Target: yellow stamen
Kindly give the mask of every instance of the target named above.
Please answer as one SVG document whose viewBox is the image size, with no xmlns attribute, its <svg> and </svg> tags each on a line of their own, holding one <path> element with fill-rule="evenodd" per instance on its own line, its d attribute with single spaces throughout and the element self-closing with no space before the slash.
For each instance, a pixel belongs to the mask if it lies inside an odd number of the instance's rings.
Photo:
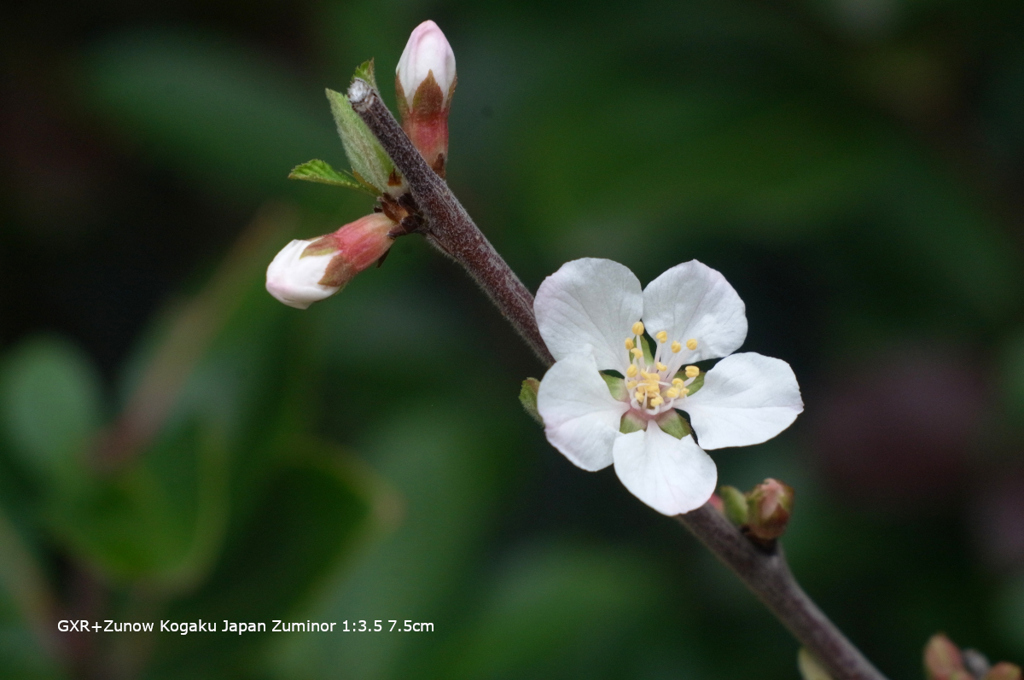
<svg viewBox="0 0 1024 680">
<path fill-rule="evenodd" d="M 664 364 L 660 362 L 656 363 L 656 365 L 657 371 L 663 371 L 667 370 L 667 366 Z"/>
<path fill-rule="evenodd" d="M 631 378 L 636 376 L 638 372 L 637 366 L 631 363 L 626 372 L 626 376 Z"/>
<path fill-rule="evenodd" d="M 638 321 L 633 324 L 631 329 L 634 335 L 639 336 L 644 333 L 644 326 L 642 322 Z"/>
<path fill-rule="evenodd" d="M 677 353 L 681 351 L 682 347 L 681 343 L 677 341 L 673 341 L 671 345 L 671 350 L 673 353 Z"/>
<path fill-rule="evenodd" d="M 634 396 L 637 401 L 642 403 L 644 401 L 646 397 L 645 393 L 644 393 L 639 390 L 634 394 Z"/>
<path fill-rule="evenodd" d="M 696 349 L 698 345 L 697 340 L 692 338 L 686 341 L 686 347 L 691 351 Z"/>
<path fill-rule="evenodd" d="M 689 378 L 694 378 L 698 376 L 701 370 L 696 366 L 690 365 L 685 368 L 685 375 Z"/>
<path fill-rule="evenodd" d="M 635 347 L 631 350 L 631 354 L 635 357 L 639 359 L 643 358 L 643 353 L 642 349 Z"/>
<path fill-rule="evenodd" d="M 635 345 L 634 340 L 631 338 L 627 338 L 624 343 L 627 350 L 631 350 L 634 349 Z"/>
<path fill-rule="evenodd" d="M 665 396 L 671 399 L 676 399 L 679 395 L 678 389 L 673 388 L 666 391 Z"/>
<path fill-rule="evenodd" d="M 661 343 L 667 342 L 667 332 L 663 330 L 659 332 L 654 337 Z"/>
<path fill-rule="evenodd" d="M 661 405 L 664 401 L 661 396 L 657 396 L 652 399 L 651 398 L 650 404 L 652 407 L 656 407 Z"/>
<path fill-rule="evenodd" d="M 684 380 L 679 378 L 676 378 L 672 380 L 672 385 L 677 388 L 681 388 L 684 387 Z"/>
<path fill-rule="evenodd" d="M 680 396 L 685 396 L 689 393 L 689 389 L 685 387 L 683 387 L 680 391 Z"/>
<path fill-rule="evenodd" d="M 626 384 L 628 390 L 632 390 L 638 385 L 638 381 L 628 381 Z"/>
</svg>

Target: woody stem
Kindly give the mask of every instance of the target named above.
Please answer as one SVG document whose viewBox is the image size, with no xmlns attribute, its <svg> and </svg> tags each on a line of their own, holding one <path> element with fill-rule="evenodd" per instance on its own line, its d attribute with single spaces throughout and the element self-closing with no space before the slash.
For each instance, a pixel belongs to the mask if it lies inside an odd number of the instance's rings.
<svg viewBox="0 0 1024 680">
<path fill-rule="evenodd" d="M 348 97 L 353 108 L 380 142 L 408 183 L 413 198 L 427 221 L 422 230 L 430 242 L 464 267 L 542 361 L 549 365 L 555 361 L 541 338 L 533 310 L 533 296 L 489 242 L 445 183 L 427 164 L 373 87 L 357 77 L 349 88 Z"/>
<path fill-rule="evenodd" d="M 462 264 L 547 367 L 555 361 L 541 338 L 533 311 L 533 297 L 507 264 L 490 244 L 442 179 L 430 168 L 381 99 L 378 92 L 366 82 L 356 78 L 348 90 L 349 102 L 389 155 L 409 186 L 412 195 L 427 221 L 424 232 L 433 244 Z M 708 503 L 708 505 L 676 518 L 742 580 L 747 586 L 791 632 L 830 672 L 833 680 L 886 680 L 820 610 L 796 582 L 780 549 L 765 551 L 752 543 Z"/>
</svg>

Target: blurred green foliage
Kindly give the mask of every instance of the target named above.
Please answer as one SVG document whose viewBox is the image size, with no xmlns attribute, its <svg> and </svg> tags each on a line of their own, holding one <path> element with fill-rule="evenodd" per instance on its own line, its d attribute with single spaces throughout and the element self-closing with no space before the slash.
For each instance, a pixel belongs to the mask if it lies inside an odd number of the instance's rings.
<svg viewBox="0 0 1024 680">
<path fill-rule="evenodd" d="M 0 662 L 10 678 L 793 678 L 797 645 L 740 585 L 670 522 L 639 505 L 608 471 L 585 476 L 551 449 L 514 399 L 523 378 L 541 370 L 464 276 L 413 238 L 400 240 L 382 268 L 365 272 L 338 297 L 300 313 L 277 304 L 262 289 L 262 269 L 287 239 L 322 234 L 371 210 L 368 197 L 284 178 L 310 157 L 347 169 L 323 90 L 343 90 L 355 65 L 373 56 L 384 89 L 410 29 L 426 17 L 437 19 L 456 50 L 460 78 L 452 109 L 449 184 L 531 288 L 568 258 L 599 255 L 624 262 L 646 281 L 677 262 L 697 258 L 724 272 L 748 304 L 750 348 L 791 361 L 803 385 L 808 411 L 788 433 L 760 448 L 716 453 L 722 481 L 744 489 L 772 475 L 798 490 L 786 552 L 809 593 L 890 677 L 918 677 L 920 648 L 937 629 L 996 658 L 1024 658 L 1024 549 L 994 562 L 991 547 L 1013 548 L 1024 520 L 1010 500 L 1001 525 L 982 513 L 996 482 L 1022 477 L 1024 398 L 1021 173 L 1024 162 L 1024 13 L 1018 2 L 860 0 L 598 3 L 220 3 L 135 9 L 105 0 L 74 12 L 3 9 L 0 55 L 12 78 L 0 89 L 4 179 L 0 216 Z M 435 624 L 431 633 L 58 635 L 57 619 L 132 621 L 409 620 Z M 927 356 L 936 345 L 956 361 L 931 365 L 938 384 L 902 376 L 894 388 L 883 381 L 892 356 Z M 876 447 L 858 449 L 852 469 L 827 434 L 851 417 Z M 862 415 L 883 389 L 894 391 L 899 428 Z M 920 464 L 946 455 L 955 474 L 945 486 Z M 959 417 L 938 420 L 935 399 L 951 400 Z M 850 387 L 867 372 L 874 388 L 864 397 Z M 933 432 L 956 444 L 937 452 Z"/>
</svg>

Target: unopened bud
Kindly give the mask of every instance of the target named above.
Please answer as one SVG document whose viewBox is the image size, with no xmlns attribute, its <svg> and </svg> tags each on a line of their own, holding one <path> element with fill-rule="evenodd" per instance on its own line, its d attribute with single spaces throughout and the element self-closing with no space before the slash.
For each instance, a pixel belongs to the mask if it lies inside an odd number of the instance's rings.
<svg viewBox="0 0 1024 680">
<path fill-rule="evenodd" d="M 1021 667 L 1007 662 L 1000 662 L 993 666 L 983 678 L 982 680 L 1022 680 L 1023 675 Z"/>
<path fill-rule="evenodd" d="M 448 152 L 448 114 L 457 79 L 454 53 L 440 28 L 432 21 L 428 20 L 419 25 L 412 33 L 400 59 L 396 72 L 396 90 L 399 109 L 405 131 L 427 162 L 440 176 L 444 178 Z"/>
<path fill-rule="evenodd" d="M 968 673 L 964 666 L 961 651 L 948 637 L 941 633 L 933 636 L 926 645 L 924 652 L 924 664 L 927 680 L 970 680 L 973 676 Z"/>
<path fill-rule="evenodd" d="M 790 486 L 768 477 L 763 483 L 756 486 L 747 496 L 748 508 L 747 525 L 751 536 L 765 542 L 776 540 L 785 533 L 792 511 L 794 492 Z"/>
<path fill-rule="evenodd" d="M 736 526 L 743 526 L 747 524 L 748 518 L 748 504 L 746 496 L 738 489 L 731 486 L 724 485 L 720 487 L 719 492 L 723 507 L 723 512 L 728 519 Z"/>
<path fill-rule="evenodd" d="M 386 254 L 393 241 L 389 233 L 396 224 L 383 213 L 373 213 L 342 227 L 337 231 L 314 240 L 293 240 L 278 253 L 267 269 L 266 286 L 269 293 L 286 305 L 305 310 L 314 302 L 324 299 L 340 291 L 356 274 L 370 266 Z"/>
</svg>

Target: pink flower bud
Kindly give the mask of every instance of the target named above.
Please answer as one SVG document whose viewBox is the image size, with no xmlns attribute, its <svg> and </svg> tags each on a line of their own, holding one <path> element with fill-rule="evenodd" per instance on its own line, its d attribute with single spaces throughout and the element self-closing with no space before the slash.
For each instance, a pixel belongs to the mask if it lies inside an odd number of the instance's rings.
<svg viewBox="0 0 1024 680">
<path fill-rule="evenodd" d="M 304 310 L 312 303 L 326 298 L 338 292 L 358 273 L 377 261 L 388 251 L 393 241 L 389 234 L 396 224 L 383 213 L 373 213 L 315 240 L 293 240 L 278 253 L 267 269 L 266 286 L 269 293 L 284 304 Z"/>
<path fill-rule="evenodd" d="M 445 172 L 448 142 L 448 116 L 450 104 L 457 80 L 454 54 L 445 36 L 434 22 L 428 20 L 419 25 L 412 33 L 399 62 L 396 72 L 396 92 L 404 129 L 430 166 L 443 178 Z"/>
</svg>

